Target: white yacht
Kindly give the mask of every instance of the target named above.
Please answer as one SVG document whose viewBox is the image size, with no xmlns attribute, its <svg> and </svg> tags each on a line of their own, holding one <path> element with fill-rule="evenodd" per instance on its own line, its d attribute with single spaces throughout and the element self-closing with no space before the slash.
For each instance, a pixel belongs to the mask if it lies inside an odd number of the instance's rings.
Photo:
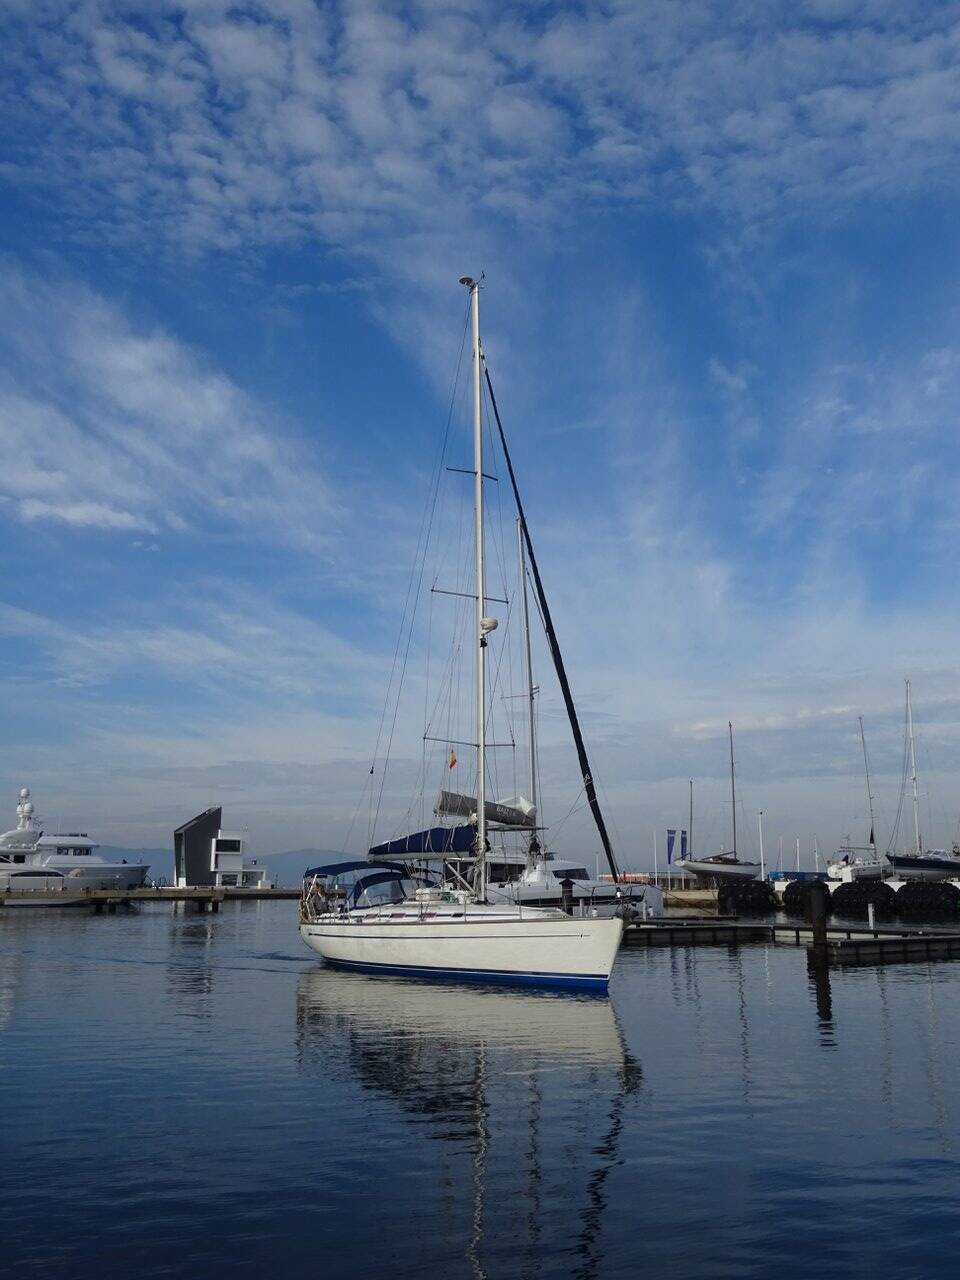
<svg viewBox="0 0 960 1280">
<path fill-rule="evenodd" d="M 518 876 L 489 882 L 487 895 L 491 901 L 510 901 L 538 907 L 563 907 L 565 882 L 569 880 L 570 904 L 577 915 L 595 913 L 601 916 L 609 916 L 624 908 L 633 908 L 639 916 L 658 917 L 663 915 L 663 895 L 660 889 L 651 884 L 621 883 L 592 877 L 582 863 L 558 858 L 554 854 L 532 855 L 524 864 Z"/>
<path fill-rule="evenodd" d="M 328 868 L 316 868 L 306 873 L 300 910 L 300 931 L 304 943 L 332 965 L 368 972 L 606 989 L 622 936 L 624 919 L 572 915 L 560 910 L 491 898 L 488 880 L 488 830 L 535 828 L 534 806 L 517 799 L 512 803 L 491 802 L 487 788 L 488 650 L 499 622 L 489 615 L 485 562 L 482 380 L 485 376 L 516 503 L 521 537 L 529 551 L 540 608 L 580 758 L 584 788 L 615 878 L 619 878 L 603 821 L 538 572 L 489 375 L 484 368 L 479 329 L 479 283 L 466 276 L 460 282 L 469 290 L 472 337 L 473 442 L 473 579 L 470 591 L 452 593 L 472 600 L 464 611 L 469 638 L 463 648 L 473 656 L 474 675 L 472 739 L 460 744 L 476 750 L 476 795 L 444 794 L 438 808 L 444 815 L 463 814 L 469 822 L 423 830 L 372 847 L 367 858 L 384 866 L 378 874 L 395 881 L 395 900 L 372 902 L 365 896 L 349 899 L 329 890 Z M 472 878 L 454 886 L 413 883 L 403 870 L 409 864 L 432 859 L 451 865 L 457 859 L 471 863 Z M 449 769 L 456 766 L 455 742 L 444 739 L 450 750 Z"/>
<path fill-rule="evenodd" d="M 109 863 L 98 854 L 99 845 L 84 832 L 44 833 L 37 820 L 29 788 L 23 787 L 18 796 L 16 828 L 0 835 L 0 890 L 38 889 L 77 892 L 87 889 L 126 889 L 139 887 L 144 884 L 149 866 L 143 863 Z"/>
</svg>

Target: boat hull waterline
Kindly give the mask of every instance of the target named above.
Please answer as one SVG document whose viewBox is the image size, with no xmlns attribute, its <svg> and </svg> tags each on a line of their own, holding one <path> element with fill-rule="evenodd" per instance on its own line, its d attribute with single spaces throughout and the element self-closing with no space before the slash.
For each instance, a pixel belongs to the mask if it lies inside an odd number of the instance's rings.
<svg viewBox="0 0 960 1280">
<path fill-rule="evenodd" d="M 390 913 L 356 911 L 324 921 L 304 921 L 299 928 L 303 942 L 332 966 L 372 973 L 605 990 L 622 936 L 623 920 L 568 917 L 560 913 L 527 911 L 515 918 L 484 919 L 480 911 L 475 920 L 426 921 L 389 919 Z"/>
<path fill-rule="evenodd" d="M 946 854 L 931 853 L 927 854 L 889 854 L 885 855 L 895 874 L 907 879 L 918 879 L 941 880 L 960 876 L 960 858 Z"/>
</svg>

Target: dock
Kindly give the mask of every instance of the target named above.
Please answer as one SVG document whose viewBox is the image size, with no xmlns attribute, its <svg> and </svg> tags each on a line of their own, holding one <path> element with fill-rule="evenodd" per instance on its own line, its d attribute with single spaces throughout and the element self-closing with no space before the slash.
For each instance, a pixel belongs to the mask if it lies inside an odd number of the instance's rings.
<svg viewBox="0 0 960 1280">
<path fill-rule="evenodd" d="M 888 961 L 960 957 L 960 933 L 937 928 L 907 928 L 885 927 L 871 929 L 865 926 L 827 926 L 824 951 L 830 960 L 842 963 L 870 963 Z M 770 925 L 774 943 L 813 948 L 813 931 L 809 924 L 791 924 Z"/>
<path fill-rule="evenodd" d="M 813 926 L 802 922 L 743 921 L 733 917 L 714 917 L 702 916 L 686 919 L 665 917 L 628 924 L 624 931 L 624 945 L 657 946 L 689 946 L 696 945 L 737 946 L 744 943 L 765 942 L 814 949 Z M 886 926 L 877 928 L 853 924 L 827 927 L 822 953 L 828 961 L 843 963 L 869 963 L 923 959 L 960 958 L 960 932 L 947 928 Z"/>
<path fill-rule="evenodd" d="M 624 943 L 630 945 L 655 946 L 695 945 L 738 945 L 744 942 L 770 941 L 770 926 L 763 922 L 743 922 L 733 917 L 702 916 L 691 918 L 678 918 L 660 917 L 627 925 L 624 931 Z"/>
<path fill-rule="evenodd" d="M 162 886 L 125 889 L 100 889 L 82 890 L 78 892 L 40 889 L 0 891 L 0 908 L 30 907 L 73 908 L 92 907 L 95 914 L 115 914 L 118 907 L 149 902 L 181 902 L 193 904 L 198 912 L 218 912 L 223 901 L 286 899 L 300 899 L 301 888 L 170 887 Z"/>
</svg>

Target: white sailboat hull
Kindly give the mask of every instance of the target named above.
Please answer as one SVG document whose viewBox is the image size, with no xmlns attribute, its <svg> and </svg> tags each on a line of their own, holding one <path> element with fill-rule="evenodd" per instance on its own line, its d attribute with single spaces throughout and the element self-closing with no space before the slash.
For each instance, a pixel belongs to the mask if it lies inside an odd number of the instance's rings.
<svg viewBox="0 0 960 1280">
<path fill-rule="evenodd" d="M 760 870 L 759 864 L 743 863 L 719 863 L 706 860 L 701 861 L 690 859 L 676 860 L 673 865 L 675 870 L 681 870 L 689 872 L 701 877 L 715 877 L 719 879 L 756 879 Z"/>
<path fill-rule="evenodd" d="M 300 926 L 302 940 L 328 963 L 338 967 L 374 973 L 599 989 L 606 989 L 624 928 L 622 919 L 580 918 L 557 912 L 523 908 L 509 914 L 474 905 L 458 916 L 438 913 L 434 918 L 417 918 L 411 912 L 370 909 L 304 921 Z"/>
</svg>

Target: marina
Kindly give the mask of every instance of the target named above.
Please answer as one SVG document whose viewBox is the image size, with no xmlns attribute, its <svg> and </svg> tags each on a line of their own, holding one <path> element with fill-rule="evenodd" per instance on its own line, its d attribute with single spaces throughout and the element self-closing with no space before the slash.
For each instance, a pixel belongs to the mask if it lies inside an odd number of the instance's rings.
<svg viewBox="0 0 960 1280">
<path fill-rule="evenodd" d="M 960 1259 L 960 695 L 959 484 L 960 7 L 819 0 L 801 5 L 341 0 L 17 0 L 2 7 L 6 140 L 0 159 L 0 716 L 0 1068 L 4 1080 L 2 1270 L 22 1280 L 950 1280 Z"/>
<path fill-rule="evenodd" d="M 795 1246 L 817 1220 L 817 1273 L 832 1280 L 855 1274 L 948 1274 L 960 1226 L 951 1191 L 957 1175 L 960 1094 L 953 1065 L 960 1051 L 960 968 L 927 960 L 808 969 L 804 947 L 760 942 L 747 946 L 623 947 L 606 998 L 372 978 L 327 970 L 291 941 L 293 902 L 227 901 L 215 916 L 148 904 L 106 920 L 84 912 L 9 913 L 0 932 L 0 1008 L 6 1089 L 22 1096 L 48 1079 L 43 1108 L 9 1108 L 4 1117 L 4 1151 L 19 1170 L 7 1189 L 6 1265 L 17 1274 L 75 1274 L 78 1256 L 89 1274 L 133 1272 L 147 1280 L 175 1274 L 307 1274 L 315 1262 L 315 1234 L 303 1222 L 345 1224 L 326 1238 L 323 1274 L 339 1280 L 365 1274 L 525 1277 L 535 1274 L 601 1277 L 635 1275 L 639 1248 L 650 1272 L 670 1280 L 769 1274 L 799 1280 L 809 1275 L 810 1259 Z M 361 1230 L 367 1211 L 376 1203 L 378 1230 Z M 94 1219 L 91 1203 L 112 1207 Z"/>
</svg>

